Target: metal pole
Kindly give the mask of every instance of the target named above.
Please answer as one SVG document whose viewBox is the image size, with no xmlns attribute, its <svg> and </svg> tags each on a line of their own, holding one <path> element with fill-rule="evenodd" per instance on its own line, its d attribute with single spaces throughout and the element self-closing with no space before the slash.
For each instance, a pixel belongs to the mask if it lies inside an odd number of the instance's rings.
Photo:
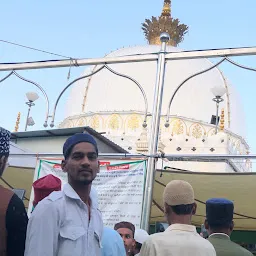
<svg viewBox="0 0 256 256">
<path fill-rule="evenodd" d="M 162 102 L 164 83 L 165 70 L 166 62 L 165 58 L 166 52 L 166 47 L 168 40 L 169 42 L 170 36 L 166 33 L 162 33 L 160 37 L 161 43 L 162 41 L 161 50 L 158 56 L 158 61 L 157 74 L 155 88 L 152 116 L 151 132 L 149 154 L 153 155 L 157 154 L 159 135 L 160 121 Z M 141 225 L 142 229 L 147 230 L 149 229 L 149 226 L 151 210 L 153 191 L 154 179 L 155 175 L 156 163 L 156 158 L 152 157 L 149 157 L 147 165 L 147 170 L 144 196 L 142 214 Z"/>
<path fill-rule="evenodd" d="M 152 54 L 127 56 L 113 57 L 98 58 L 92 59 L 87 58 L 81 59 L 69 59 L 59 60 L 37 61 L 32 62 L 10 63 L 0 63 L 0 71 L 32 69 L 52 68 L 63 67 L 70 67 L 70 65 L 77 66 L 85 66 L 110 64 L 138 62 L 155 61 L 158 59 L 155 53 Z M 256 55 L 256 47 L 245 47 L 243 48 L 234 48 L 216 49 L 204 50 L 188 51 L 167 53 L 165 59 L 169 60 L 194 59 L 207 58 L 230 57 L 239 56 L 245 56 Z"/>
<path fill-rule="evenodd" d="M 114 153 L 100 153 L 99 156 L 100 159 L 106 159 L 104 158 L 115 159 L 134 158 L 138 158 L 143 159 L 151 157 L 156 158 L 160 158 L 162 157 L 167 159 L 170 161 L 180 161 L 199 160 L 212 160 L 233 159 L 256 159 L 256 154 L 244 155 L 240 155 L 218 154 L 167 154 L 163 155 L 163 156 L 159 154 L 152 155 L 144 154 L 146 155 L 136 154 Z M 10 157 L 18 157 L 22 156 L 27 157 L 63 157 L 63 153 L 12 153 L 11 152 Z"/>
<path fill-rule="evenodd" d="M 219 112 L 219 104 L 224 101 L 223 97 L 222 99 L 221 96 L 215 96 L 217 97 L 213 98 L 213 101 L 216 102 L 216 114 L 215 129 L 215 134 L 219 133 L 218 132 L 218 124 L 219 118 L 218 120 Z"/>
<path fill-rule="evenodd" d="M 28 102 L 26 103 L 29 107 L 28 108 L 27 119 L 26 120 L 25 131 L 27 131 L 28 121 L 30 113 L 31 107 L 33 103 L 32 102 Z"/>
<path fill-rule="evenodd" d="M 219 103 L 220 102 L 216 101 L 216 121 L 215 134 L 219 133 L 218 132 L 218 119 L 219 107 Z"/>
</svg>

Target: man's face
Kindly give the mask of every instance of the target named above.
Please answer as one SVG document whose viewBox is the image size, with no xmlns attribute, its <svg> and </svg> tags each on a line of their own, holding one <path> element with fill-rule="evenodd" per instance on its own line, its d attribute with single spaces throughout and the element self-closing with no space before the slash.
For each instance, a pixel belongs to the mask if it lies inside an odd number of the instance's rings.
<svg viewBox="0 0 256 256">
<path fill-rule="evenodd" d="M 0 175 L 1 177 L 7 165 L 8 157 L 6 156 L 0 156 Z"/>
<path fill-rule="evenodd" d="M 116 231 L 120 234 L 120 235 L 122 238 L 124 242 L 125 247 L 127 255 L 131 255 L 129 254 L 132 253 L 135 245 L 135 241 L 133 237 L 133 233 L 130 229 L 126 228 L 121 228 Z"/>
<path fill-rule="evenodd" d="M 99 171 L 99 167 L 98 156 L 95 147 L 91 143 L 83 142 L 75 145 L 72 150 L 68 158 L 62 162 L 62 167 L 63 171 L 68 173 L 68 178 L 70 183 L 72 184 L 76 183 L 77 184 L 81 184 L 88 185 L 92 183 L 96 176 Z"/>
</svg>

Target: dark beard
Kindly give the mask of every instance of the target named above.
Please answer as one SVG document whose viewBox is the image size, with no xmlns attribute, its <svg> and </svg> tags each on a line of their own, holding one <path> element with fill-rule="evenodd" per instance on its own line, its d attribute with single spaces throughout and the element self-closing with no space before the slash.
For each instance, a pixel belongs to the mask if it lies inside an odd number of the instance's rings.
<svg viewBox="0 0 256 256">
<path fill-rule="evenodd" d="M 84 180 L 86 181 L 82 181 L 80 182 L 84 185 L 90 185 L 92 183 L 92 179 L 91 181 L 89 180 Z"/>
</svg>

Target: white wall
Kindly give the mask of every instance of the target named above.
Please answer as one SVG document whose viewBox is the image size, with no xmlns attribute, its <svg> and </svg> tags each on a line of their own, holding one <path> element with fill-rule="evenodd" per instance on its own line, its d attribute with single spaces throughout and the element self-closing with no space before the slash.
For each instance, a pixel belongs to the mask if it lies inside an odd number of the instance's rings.
<svg viewBox="0 0 256 256">
<path fill-rule="evenodd" d="M 158 166 L 159 169 L 162 169 L 162 165 L 163 167 L 168 166 L 174 168 L 195 172 L 234 172 L 233 168 L 228 164 L 223 162 L 199 162 L 183 161 L 163 162 L 163 166 L 162 163 L 162 161 L 159 161 Z"/>
<path fill-rule="evenodd" d="M 69 136 L 59 136 L 55 137 L 49 137 L 23 138 L 17 139 L 12 142 L 14 142 L 20 147 L 34 153 L 51 153 L 62 154 L 62 151 L 63 145 L 68 137 Z M 95 138 L 98 145 L 99 152 L 102 153 L 117 153 L 117 151 L 112 148 L 96 138 Z"/>
</svg>

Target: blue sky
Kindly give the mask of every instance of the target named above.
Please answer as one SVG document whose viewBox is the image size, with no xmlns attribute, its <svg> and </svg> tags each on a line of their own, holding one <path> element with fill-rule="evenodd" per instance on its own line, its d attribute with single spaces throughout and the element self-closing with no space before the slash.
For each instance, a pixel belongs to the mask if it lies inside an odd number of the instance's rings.
<svg viewBox="0 0 256 256">
<path fill-rule="evenodd" d="M 37 1 L 27 0 L 10 0 L 1 2 L 1 13 L 0 18 L 1 30 L 0 39 L 14 42 L 76 58 L 101 57 L 113 50 L 126 46 L 147 44 L 140 27 L 145 18 L 149 18 L 153 15 L 158 16 L 161 12 L 163 0 L 137 0 L 121 1 L 114 0 L 108 1 L 100 0 L 96 1 L 82 0 L 54 0 Z M 255 14 L 256 6 L 255 0 L 217 0 L 213 1 L 197 0 L 172 0 L 172 14 L 190 27 L 189 31 L 180 47 L 187 50 L 250 46 L 256 46 L 255 26 L 256 18 Z M 222 69 L 241 95 L 246 115 L 246 121 L 243 125 L 247 126 L 247 139 L 252 149 L 252 153 L 256 153 L 256 137 L 254 133 L 256 126 L 254 111 L 255 107 L 256 83 L 256 73 L 242 70 L 227 64 L 223 64 Z M 20 130 L 24 129 L 27 107 L 24 103 L 26 91 L 36 90 L 32 86 L 13 77 L 1 84 L 1 107 L 0 111 L 1 125 L 13 131 L 18 112 L 21 111 L 21 121 Z M 57 96 L 67 83 L 68 68 L 57 69 L 18 71 L 22 76 L 35 81 L 44 87 L 49 95 L 51 112 Z M 59 58 L 57 57 L 29 50 L 6 44 L 0 42 L 0 62 L 14 62 L 53 59 Z M 44 97 L 40 97 L 32 111 L 33 118 L 37 124 L 32 129 L 42 129 L 45 111 Z M 68 96 L 67 92 L 61 100 L 56 119 L 59 123 L 63 119 L 65 102 Z M 242 57 L 234 59 L 243 64 L 256 67 L 256 57 Z M 72 68 L 70 81 L 80 75 L 84 68 Z M 5 76 L 8 72 L 1 72 L 0 79 Z"/>
</svg>

